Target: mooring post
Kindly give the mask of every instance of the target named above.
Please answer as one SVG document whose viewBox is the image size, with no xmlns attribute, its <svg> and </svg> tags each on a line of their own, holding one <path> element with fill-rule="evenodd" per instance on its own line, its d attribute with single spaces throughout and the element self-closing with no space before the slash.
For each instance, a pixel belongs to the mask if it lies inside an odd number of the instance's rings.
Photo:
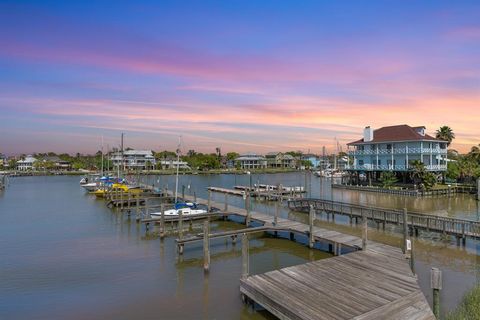
<svg viewBox="0 0 480 320">
<path fill-rule="evenodd" d="M 283 186 L 284 185 L 280 184 L 278 186 L 279 197 L 281 198 L 279 198 L 280 202 L 284 203 L 283 202 Z"/>
<path fill-rule="evenodd" d="M 184 201 L 185 197 L 185 185 L 182 185 L 182 198 Z"/>
<path fill-rule="evenodd" d="M 439 319 L 440 313 L 440 291 L 442 288 L 442 272 L 438 268 L 432 267 L 431 272 L 431 287 L 433 291 L 433 312 L 436 318 Z"/>
<path fill-rule="evenodd" d="M 140 219 L 140 194 L 137 194 L 136 197 L 136 220 L 139 221 Z"/>
<path fill-rule="evenodd" d="M 195 204 L 197 202 L 197 198 L 195 190 L 193 193 L 194 200 Z"/>
<path fill-rule="evenodd" d="M 408 215 L 407 208 L 404 208 L 403 211 L 403 253 L 406 254 L 407 254 L 408 249 L 407 251 L 408 229 Z"/>
<path fill-rule="evenodd" d="M 163 239 L 165 235 L 165 218 L 164 213 L 165 209 L 165 205 L 162 203 L 160 207 L 161 213 L 160 230 L 160 239 Z"/>
<path fill-rule="evenodd" d="M 367 248 L 368 228 L 367 217 L 365 211 L 362 211 L 362 249 L 364 252 Z"/>
<path fill-rule="evenodd" d="M 181 241 L 183 237 L 183 213 L 181 208 L 178 212 L 179 212 L 178 217 L 179 217 L 178 226 L 178 237 Z"/>
<path fill-rule="evenodd" d="M 241 278 L 245 280 L 248 276 L 249 272 L 249 243 L 248 234 L 244 233 L 242 235 L 242 274 Z"/>
<path fill-rule="evenodd" d="M 208 190 L 208 201 L 207 208 L 207 212 L 210 212 L 211 210 L 211 190 Z"/>
<path fill-rule="evenodd" d="M 122 210 L 123 208 L 123 200 L 124 202 L 123 197 L 124 192 L 121 190 L 119 190 L 120 194 L 120 206 Z"/>
<path fill-rule="evenodd" d="M 414 248 L 414 244 L 413 240 L 411 241 L 410 242 L 410 265 L 412 273 L 415 275 L 415 265 Z"/>
<path fill-rule="evenodd" d="M 250 223 L 250 192 L 248 192 L 247 194 L 246 192 L 245 205 L 246 212 L 245 225 L 248 227 Z"/>
<path fill-rule="evenodd" d="M 313 231 L 315 215 L 315 210 L 313 205 L 310 205 L 309 218 L 309 247 L 312 248 L 313 248 L 314 244 L 314 236 Z"/>
<path fill-rule="evenodd" d="M 205 219 L 204 223 L 203 232 L 203 241 L 204 261 L 204 272 L 209 272 L 210 259 L 209 244 L 209 221 Z"/>
<path fill-rule="evenodd" d="M 278 218 L 280 209 L 280 205 L 279 201 L 276 201 L 275 206 L 275 211 L 273 225 L 276 226 L 277 226 L 278 222 Z"/>
<path fill-rule="evenodd" d="M 224 198 L 224 212 L 226 213 L 228 210 L 228 195 L 229 194 L 225 193 Z"/>
<path fill-rule="evenodd" d="M 480 178 L 478 178 L 477 181 L 477 200 L 479 200 L 480 202 Z"/>
<path fill-rule="evenodd" d="M 145 218 L 148 219 L 149 217 L 149 198 L 147 198 L 149 197 L 145 198 Z"/>
</svg>

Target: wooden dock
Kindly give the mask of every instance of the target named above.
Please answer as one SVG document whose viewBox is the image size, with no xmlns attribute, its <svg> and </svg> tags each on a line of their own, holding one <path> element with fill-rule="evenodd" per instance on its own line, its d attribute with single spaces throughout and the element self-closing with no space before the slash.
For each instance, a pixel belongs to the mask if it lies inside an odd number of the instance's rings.
<svg viewBox="0 0 480 320">
<path fill-rule="evenodd" d="M 205 215 L 178 217 L 154 219 L 148 217 L 148 209 L 145 210 L 147 218 L 142 220 L 147 225 L 160 223 L 160 239 L 169 234 L 165 227 L 165 221 L 176 222 L 178 238 L 176 242 L 178 254 L 183 255 L 185 245 L 202 241 L 204 253 L 204 270 L 208 273 L 210 262 L 209 244 L 211 239 L 230 238 L 235 242 L 238 236 L 242 236 L 242 277 L 240 281 L 240 291 L 245 301 L 253 301 L 281 319 L 416 319 L 435 319 L 411 269 L 407 257 L 400 249 L 368 240 L 366 219 L 364 220 L 362 238 L 314 226 L 316 211 L 312 206 L 309 212 L 309 225 L 279 217 L 279 201 L 274 216 L 250 210 L 250 194 L 246 194 L 245 209 L 212 200 L 210 191 L 207 200 L 188 195 L 183 197 L 183 201 L 194 201 L 209 208 Z M 248 276 L 248 234 L 263 232 L 277 233 L 286 232 L 293 241 L 296 235 L 306 237 L 309 247 L 314 249 L 316 244 L 328 244 L 328 249 L 335 257 L 256 275 Z M 244 229 L 210 233 L 209 220 L 213 218 L 235 216 L 246 225 Z M 204 219 L 203 233 L 183 238 L 183 222 Z M 301 203 L 300 208 L 306 203 Z"/>
<path fill-rule="evenodd" d="M 264 187 L 256 188 L 251 188 L 243 186 L 235 186 L 234 189 L 215 187 L 209 187 L 208 190 L 214 192 L 221 193 L 238 196 L 245 196 L 248 192 L 251 197 L 262 198 L 272 201 L 281 201 L 284 199 L 292 199 L 296 198 L 301 197 L 305 191 L 300 187 L 280 187 L 280 189 L 277 187 L 273 188 L 272 186 L 260 185 Z"/>
<path fill-rule="evenodd" d="M 385 223 L 400 225 L 403 224 L 403 210 L 398 210 L 363 206 L 335 201 L 318 199 L 296 199 L 288 202 L 288 205 L 291 210 L 304 211 L 309 210 L 311 204 L 320 212 L 325 212 L 333 215 L 337 214 L 347 216 L 351 219 L 357 219 L 363 216 L 370 220 L 380 224 L 385 228 Z M 480 238 L 480 221 L 476 221 L 454 218 L 442 217 L 414 212 L 408 212 L 407 224 L 413 233 L 418 234 L 418 230 L 422 230 L 455 236 L 460 241 L 461 239 L 464 244 L 467 237 L 478 239 Z"/>
<path fill-rule="evenodd" d="M 369 249 L 344 255 L 286 268 L 248 277 L 240 280 L 240 290 L 243 295 L 264 307 L 268 311 L 280 319 L 320 319 L 404 319 L 415 320 L 435 318 L 424 296 L 401 251 L 389 246 L 381 246 L 369 245 Z"/>
<path fill-rule="evenodd" d="M 435 318 L 417 282 L 417 278 L 410 269 L 410 262 L 401 249 L 367 240 L 358 237 L 314 226 L 312 221 L 311 225 L 244 209 L 228 205 L 228 211 L 221 213 L 243 217 L 248 228 L 217 233 L 206 233 L 176 240 L 178 252 L 183 253 L 183 245 L 204 241 L 206 236 L 210 239 L 244 236 L 248 233 L 269 232 L 289 232 L 293 241 L 295 233 L 306 236 L 314 243 L 329 243 L 329 250 L 335 257 L 256 275 L 243 277 L 240 281 L 240 291 L 246 300 L 252 300 L 280 319 L 431 319 Z M 258 222 L 259 227 L 249 227 L 247 220 Z M 225 204 L 209 201 L 211 206 L 221 207 Z M 203 199 L 196 199 L 200 203 L 209 203 Z"/>
</svg>

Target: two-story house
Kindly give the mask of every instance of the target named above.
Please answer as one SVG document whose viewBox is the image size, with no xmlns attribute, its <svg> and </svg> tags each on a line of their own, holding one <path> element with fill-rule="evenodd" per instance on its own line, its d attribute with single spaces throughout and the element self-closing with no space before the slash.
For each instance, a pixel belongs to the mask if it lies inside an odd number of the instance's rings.
<svg viewBox="0 0 480 320">
<path fill-rule="evenodd" d="M 235 161 L 236 166 L 240 167 L 242 169 L 259 169 L 266 168 L 267 166 L 267 161 L 265 157 L 257 155 L 258 154 L 252 153 L 249 153 L 245 154 L 239 156 L 241 157 L 236 158 Z"/>
<path fill-rule="evenodd" d="M 155 168 L 156 160 L 151 150 L 127 150 L 123 152 L 123 158 L 121 152 L 114 153 L 111 158 L 112 163 L 114 167 L 121 166 L 125 169 L 137 169 L 142 170 Z"/>
<path fill-rule="evenodd" d="M 285 154 L 281 152 L 270 152 L 265 155 L 265 157 L 267 161 L 267 167 L 272 168 L 294 168 L 296 164 L 295 158 L 291 155 L 289 154 Z"/>
<path fill-rule="evenodd" d="M 411 127 L 407 125 L 398 125 L 385 127 L 374 130 L 372 127 L 365 127 L 362 139 L 347 144 L 348 148 L 349 163 L 346 167 L 346 170 L 360 172 L 364 172 L 374 177 L 378 178 L 380 172 L 385 171 L 401 172 L 404 173 L 412 170 L 411 162 L 415 160 L 421 161 L 425 166 L 426 170 L 439 173 L 447 170 L 447 142 L 442 140 L 437 139 L 427 134 L 424 126 L 415 127 Z"/>
</svg>

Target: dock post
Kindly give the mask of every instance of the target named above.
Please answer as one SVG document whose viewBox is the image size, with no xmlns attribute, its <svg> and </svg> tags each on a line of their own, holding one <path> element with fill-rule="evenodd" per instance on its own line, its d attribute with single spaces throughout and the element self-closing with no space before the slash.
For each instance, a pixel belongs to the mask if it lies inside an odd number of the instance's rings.
<svg viewBox="0 0 480 320">
<path fill-rule="evenodd" d="M 228 195 L 229 194 L 225 193 L 224 198 L 224 212 L 226 213 L 228 210 Z"/>
<path fill-rule="evenodd" d="M 123 200 L 124 202 L 123 197 L 124 192 L 120 190 L 119 189 L 120 195 L 120 207 L 123 211 Z"/>
<path fill-rule="evenodd" d="M 203 241 L 204 261 L 204 272 L 209 272 L 210 259 L 209 244 L 209 221 L 205 219 L 204 223 L 203 234 Z"/>
<path fill-rule="evenodd" d="M 275 206 L 275 211 L 274 220 L 273 222 L 274 226 L 277 226 L 278 222 L 278 218 L 280 209 L 280 206 L 279 201 L 276 201 Z"/>
<path fill-rule="evenodd" d="M 411 243 L 410 254 L 410 265 L 412 273 L 415 275 L 415 265 L 414 248 L 414 243 L 412 239 Z"/>
<path fill-rule="evenodd" d="M 185 185 L 182 185 L 182 199 L 185 200 Z"/>
<path fill-rule="evenodd" d="M 178 239 L 181 240 L 183 239 L 183 213 L 181 209 L 179 210 L 178 233 Z M 184 248 L 183 244 L 179 244 L 181 245 L 178 245 L 178 252 L 181 256 L 183 254 L 183 250 Z"/>
<path fill-rule="evenodd" d="M 362 212 L 362 249 L 364 252 L 367 248 L 368 234 L 368 226 L 366 213 L 363 210 Z"/>
<path fill-rule="evenodd" d="M 211 190 L 208 190 L 208 199 L 207 208 L 207 212 L 210 212 L 211 210 Z"/>
<path fill-rule="evenodd" d="M 246 212 L 245 225 L 248 227 L 250 223 L 250 192 L 248 192 L 247 194 L 246 192 L 245 205 Z"/>
<path fill-rule="evenodd" d="M 433 291 L 433 312 L 436 318 L 439 319 L 440 313 L 440 291 L 442 288 L 442 272 L 438 268 L 432 267 L 431 272 L 431 287 Z"/>
<path fill-rule="evenodd" d="M 195 204 L 197 202 L 197 198 L 195 190 L 193 193 L 194 200 Z"/>
<path fill-rule="evenodd" d="M 164 240 L 163 239 L 165 236 L 165 219 L 164 212 L 165 210 L 163 202 L 160 207 L 161 213 L 160 230 L 160 239 Z"/>
<path fill-rule="evenodd" d="M 315 216 L 315 210 L 313 205 L 310 205 L 309 218 L 309 248 L 313 248 L 314 244 L 314 239 L 313 228 Z"/>
<path fill-rule="evenodd" d="M 149 198 L 147 198 L 149 197 L 145 198 L 145 218 L 148 219 L 149 217 Z"/>
<path fill-rule="evenodd" d="M 137 194 L 136 197 L 136 221 L 138 222 L 140 219 L 140 207 L 139 209 L 140 203 L 140 194 Z"/>
<path fill-rule="evenodd" d="M 283 202 L 283 185 L 281 184 L 279 184 L 277 188 L 277 190 L 279 193 L 279 201 L 282 202 Z"/>
<path fill-rule="evenodd" d="M 407 208 L 404 208 L 403 211 L 403 253 L 406 254 L 407 254 L 407 249 L 408 231 L 408 215 Z"/>
<path fill-rule="evenodd" d="M 477 200 L 479 200 L 480 202 L 480 178 L 478 178 L 477 181 L 477 197 L 476 195 Z"/>
<path fill-rule="evenodd" d="M 248 276 L 249 272 L 249 245 L 248 234 L 244 233 L 242 235 L 242 274 L 241 278 L 245 280 Z"/>
</svg>

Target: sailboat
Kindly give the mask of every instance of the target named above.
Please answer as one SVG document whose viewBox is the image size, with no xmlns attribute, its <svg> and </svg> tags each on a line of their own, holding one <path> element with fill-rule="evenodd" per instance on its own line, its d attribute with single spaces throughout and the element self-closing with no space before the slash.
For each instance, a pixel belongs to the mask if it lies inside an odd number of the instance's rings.
<svg viewBox="0 0 480 320">
<path fill-rule="evenodd" d="M 181 136 L 179 138 L 179 142 L 177 150 L 177 166 L 176 170 L 175 191 L 174 198 L 175 204 L 173 209 L 163 211 L 164 216 L 179 216 L 181 212 L 183 217 L 184 216 L 203 214 L 208 212 L 207 210 L 198 208 L 198 204 L 193 202 L 178 202 L 178 190 L 180 158 L 180 154 Z M 162 216 L 162 212 L 154 212 L 150 214 L 151 218 L 157 218 Z"/>
</svg>

